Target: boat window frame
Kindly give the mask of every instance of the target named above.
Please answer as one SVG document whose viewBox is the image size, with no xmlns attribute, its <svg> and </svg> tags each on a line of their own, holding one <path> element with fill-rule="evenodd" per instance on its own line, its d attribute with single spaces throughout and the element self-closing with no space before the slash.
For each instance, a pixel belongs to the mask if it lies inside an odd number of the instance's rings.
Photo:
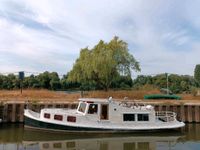
<svg viewBox="0 0 200 150">
<path fill-rule="evenodd" d="M 51 114 L 49 113 L 44 113 L 43 117 L 46 119 L 50 119 L 51 118 Z"/>
<path fill-rule="evenodd" d="M 132 122 L 136 121 L 136 114 L 134 113 L 123 113 L 123 122 Z M 130 116 L 131 114 L 131 117 L 134 116 L 133 118 L 128 118 L 125 117 L 126 114 L 127 116 L 128 117 L 128 114 Z"/>
<path fill-rule="evenodd" d="M 87 114 L 93 115 L 94 114 L 98 114 L 98 107 L 99 107 L 97 103 L 90 103 L 88 107 Z M 90 108 L 94 106 L 95 106 L 94 108 Z"/>
<path fill-rule="evenodd" d="M 87 105 L 89 105 L 85 102 L 79 102 L 79 106 L 78 107 L 77 112 L 85 114 L 85 113 L 87 109 Z M 86 105 L 84 107 L 86 108 L 82 108 L 85 110 L 81 111 L 80 110 L 82 104 Z"/>
<path fill-rule="evenodd" d="M 146 122 L 150 121 L 150 118 L 148 113 L 138 113 L 137 116 L 137 121 L 142 122 L 142 121 Z M 139 115 L 143 115 L 141 121 Z M 145 117 L 146 117 L 148 118 L 146 119 Z M 144 115 L 148 115 L 146 116 Z"/>
<path fill-rule="evenodd" d="M 54 115 L 54 120 L 61 121 L 63 121 L 63 115 L 57 114 Z"/>
<path fill-rule="evenodd" d="M 67 116 L 67 122 L 74 122 L 75 124 L 76 120 L 76 117 L 74 116 Z"/>
</svg>

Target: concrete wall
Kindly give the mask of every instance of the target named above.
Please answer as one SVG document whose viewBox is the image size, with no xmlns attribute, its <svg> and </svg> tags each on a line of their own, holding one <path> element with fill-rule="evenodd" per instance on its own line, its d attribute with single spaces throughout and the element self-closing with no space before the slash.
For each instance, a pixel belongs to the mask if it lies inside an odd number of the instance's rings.
<svg viewBox="0 0 200 150">
<path fill-rule="evenodd" d="M 23 111 L 24 113 L 24 108 L 28 106 L 31 109 L 38 112 L 43 108 L 75 108 L 77 107 L 77 103 L 60 102 L 61 103 L 55 102 L 57 103 L 31 103 L 27 104 L 22 102 L 4 102 L 6 103 L 1 103 L 0 108 L 0 117 L 3 121 L 4 122 L 23 122 L 24 120 Z M 177 113 L 177 119 L 186 122 L 200 122 L 200 104 L 196 104 L 178 105 L 169 105 L 157 104 L 153 106 L 155 106 L 155 110 L 158 111 L 172 111 Z"/>
</svg>

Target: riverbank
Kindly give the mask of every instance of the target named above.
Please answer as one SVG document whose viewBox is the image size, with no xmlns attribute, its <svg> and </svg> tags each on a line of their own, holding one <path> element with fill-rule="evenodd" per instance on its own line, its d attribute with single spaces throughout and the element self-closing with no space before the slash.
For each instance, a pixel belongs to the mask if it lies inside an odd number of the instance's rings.
<svg viewBox="0 0 200 150">
<path fill-rule="evenodd" d="M 183 97 L 182 98 L 181 100 L 145 100 L 143 99 L 144 95 L 149 94 L 157 94 L 161 93 L 157 90 L 125 90 L 115 91 L 111 90 L 106 92 L 107 91 L 86 91 L 82 93 L 80 91 L 74 92 L 55 91 L 43 90 L 23 90 L 23 91 L 22 95 L 19 90 L 9 90 L 11 91 L 5 90 L 0 90 L 0 101 L 3 102 L 26 102 L 28 101 L 33 103 L 42 102 L 77 102 L 77 99 L 81 97 L 94 98 L 107 98 L 111 96 L 115 99 L 120 100 L 124 100 L 124 97 L 127 97 L 129 101 L 133 101 L 135 100 L 147 103 L 171 104 L 177 105 L 188 104 L 200 104 L 200 96 L 193 96 L 190 94 L 180 94 L 179 96 Z"/>
</svg>

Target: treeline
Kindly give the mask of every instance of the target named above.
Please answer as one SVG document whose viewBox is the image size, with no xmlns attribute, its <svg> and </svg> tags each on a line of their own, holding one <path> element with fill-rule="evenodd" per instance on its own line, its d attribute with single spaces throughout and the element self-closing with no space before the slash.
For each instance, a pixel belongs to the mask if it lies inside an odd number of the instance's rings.
<svg viewBox="0 0 200 150">
<path fill-rule="evenodd" d="M 199 87 L 199 85 L 197 81 L 195 80 L 193 76 L 183 75 L 170 74 L 169 76 L 168 74 L 168 88 L 171 93 L 176 93 L 174 94 L 181 93 L 190 93 L 194 92 L 195 89 Z M 138 89 L 139 89 L 143 86 L 147 85 L 151 85 L 153 87 L 157 88 L 161 90 L 167 90 L 167 74 L 158 74 L 160 75 L 152 76 L 147 76 L 141 75 L 136 78 L 133 82 L 133 88 Z"/>
<path fill-rule="evenodd" d="M 46 71 L 46 72 L 40 74 L 36 76 L 35 75 L 31 75 L 27 77 L 26 77 L 22 80 L 19 79 L 18 75 L 10 74 L 6 76 L 4 75 L 0 75 L 0 89 L 12 90 L 13 89 L 19 89 L 20 87 L 21 82 L 23 87 L 24 88 L 31 88 L 35 89 L 40 88 L 54 90 L 65 88 L 69 85 L 66 84 L 66 76 L 60 79 L 58 75 L 59 74 L 55 72 L 51 72 L 51 73 Z M 72 85 L 75 86 L 75 85 L 76 84 Z"/>
<path fill-rule="evenodd" d="M 54 72 L 49 72 L 47 71 L 38 75 L 31 75 L 27 77 L 23 77 L 25 78 L 21 81 L 18 76 L 18 75 L 11 74 L 7 75 L 0 75 L 0 89 L 11 90 L 20 88 L 20 82 L 22 82 L 22 84 L 23 88 L 28 89 L 26 88 L 35 89 L 39 89 L 58 90 L 101 90 L 102 88 L 98 85 L 94 83 L 90 82 L 82 82 L 84 83 L 72 82 L 68 81 L 68 75 L 65 75 L 62 77 L 60 79 L 58 73 Z M 131 77 L 129 76 L 123 77 L 125 76 L 118 76 L 111 84 L 110 88 L 113 88 L 128 89 L 132 87 L 132 82 L 133 84 Z"/>
<path fill-rule="evenodd" d="M 94 82 L 85 82 L 81 83 L 75 82 L 69 82 L 68 79 L 68 75 L 65 75 L 61 78 L 60 79 L 58 73 L 54 72 L 49 72 L 45 72 L 38 75 L 33 75 L 26 77 L 22 80 L 23 86 L 23 88 L 39 89 L 60 90 L 102 90 L 101 86 L 100 86 Z M 167 75 L 165 74 L 158 74 L 160 75 L 152 76 L 147 76 L 141 75 L 137 77 L 137 78 L 133 80 L 130 76 L 119 76 L 114 79 L 111 84 L 110 89 L 127 89 L 125 90 L 133 89 L 138 90 L 147 85 L 151 85 L 153 88 L 162 89 L 166 89 L 167 87 Z M 168 84 L 169 90 L 173 93 L 189 93 L 193 92 L 193 90 L 199 86 L 198 82 L 195 80 L 193 76 L 179 75 L 171 74 L 169 75 L 168 76 Z M 10 74 L 6 76 L 4 75 L 0 75 L 0 89 L 12 90 L 13 89 L 19 89 L 20 87 L 20 80 L 18 76 L 13 74 Z"/>
</svg>

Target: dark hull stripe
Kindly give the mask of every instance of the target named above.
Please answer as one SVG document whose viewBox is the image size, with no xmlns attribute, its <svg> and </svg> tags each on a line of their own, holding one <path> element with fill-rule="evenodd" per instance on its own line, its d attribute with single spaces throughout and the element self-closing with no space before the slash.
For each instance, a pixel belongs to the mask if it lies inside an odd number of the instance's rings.
<svg viewBox="0 0 200 150">
<path fill-rule="evenodd" d="M 76 127 L 64 125 L 60 125 L 46 122 L 44 122 L 32 119 L 25 116 L 25 127 L 37 129 L 41 129 L 50 130 L 60 131 L 73 132 L 101 132 L 103 131 L 108 132 L 106 131 L 115 132 L 119 130 L 106 129 L 94 128 L 87 127 L 89 128 L 85 127 Z"/>
<path fill-rule="evenodd" d="M 154 132 L 162 130 L 168 131 L 173 129 L 164 129 L 148 130 L 122 130 L 106 129 L 97 128 L 83 127 L 76 127 L 64 125 L 60 125 L 51 123 L 44 122 L 33 119 L 30 118 L 25 116 L 25 127 L 36 129 L 48 130 L 62 132 L 88 132 L 95 133 L 102 132 L 109 133 L 122 132 L 126 133 L 135 132 L 148 132 L 146 131 Z"/>
</svg>

